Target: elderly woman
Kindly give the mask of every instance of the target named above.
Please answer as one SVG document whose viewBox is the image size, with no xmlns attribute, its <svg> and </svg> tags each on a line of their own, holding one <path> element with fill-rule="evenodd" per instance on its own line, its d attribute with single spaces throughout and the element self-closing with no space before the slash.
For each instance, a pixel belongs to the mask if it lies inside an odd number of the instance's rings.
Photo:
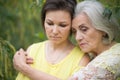
<svg viewBox="0 0 120 80">
<path fill-rule="evenodd" d="M 72 30 L 74 34 L 79 46 L 83 52 L 88 53 L 92 53 L 97 56 L 84 68 L 75 74 L 74 75 L 74 79 L 76 76 L 78 80 L 114 80 L 118 79 L 119 76 L 120 78 L 120 43 L 117 43 L 115 40 L 118 38 L 119 26 L 116 21 L 115 18 L 110 10 L 104 7 L 100 2 L 94 0 L 90 0 L 88 1 L 84 1 L 79 3 L 76 8 L 75 13 L 75 14 L 72 25 Z"/>
</svg>

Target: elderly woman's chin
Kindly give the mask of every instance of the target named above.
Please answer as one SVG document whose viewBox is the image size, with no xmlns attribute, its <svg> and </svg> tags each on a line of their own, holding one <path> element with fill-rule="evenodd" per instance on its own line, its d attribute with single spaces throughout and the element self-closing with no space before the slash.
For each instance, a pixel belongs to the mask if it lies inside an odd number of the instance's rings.
<svg viewBox="0 0 120 80">
<path fill-rule="evenodd" d="M 87 48 L 81 48 L 81 49 L 84 53 L 88 53 L 92 51 L 91 50 Z"/>
</svg>

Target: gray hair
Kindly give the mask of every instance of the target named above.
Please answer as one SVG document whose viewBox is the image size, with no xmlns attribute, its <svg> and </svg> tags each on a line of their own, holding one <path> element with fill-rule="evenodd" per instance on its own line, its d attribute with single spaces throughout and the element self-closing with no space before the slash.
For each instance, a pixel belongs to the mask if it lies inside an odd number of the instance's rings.
<svg viewBox="0 0 120 80">
<path fill-rule="evenodd" d="M 110 43 L 116 39 L 117 37 L 118 39 L 118 31 L 119 25 L 116 20 L 114 16 L 113 18 L 113 13 L 110 17 L 110 20 L 109 18 L 104 16 L 103 13 L 105 11 L 105 7 L 99 2 L 95 0 L 86 0 L 84 1 L 83 1 L 77 4 L 75 11 L 75 13 L 74 17 L 80 14 L 81 13 L 85 13 L 88 17 L 92 24 L 97 30 L 105 32 L 106 34 L 103 38 L 104 43 L 108 44 L 109 43 Z"/>
</svg>

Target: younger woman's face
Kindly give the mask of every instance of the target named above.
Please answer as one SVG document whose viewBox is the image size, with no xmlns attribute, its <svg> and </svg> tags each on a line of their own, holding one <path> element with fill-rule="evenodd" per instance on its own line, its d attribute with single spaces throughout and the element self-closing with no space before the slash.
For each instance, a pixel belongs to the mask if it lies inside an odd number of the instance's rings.
<svg viewBox="0 0 120 80">
<path fill-rule="evenodd" d="M 63 43 L 67 41 L 70 34 L 71 24 L 71 16 L 69 12 L 62 10 L 59 10 L 55 11 L 48 11 L 46 14 L 44 25 L 45 27 L 46 34 L 49 40 L 56 44 L 58 44 Z"/>
<path fill-rule="evenodd" d="M 89 20 L 87 15 L 84 13 L 82 13 L 80 14 L 73 19 L 72 24 L 72 30 L 75 35 L 75 39 L 76 39 L 79 45 L 79 46 L 83 52 L 96 52 L 99 48 L 100 50 L 102 43 L 103 45 L 102 40 L 103 32 L 96 30 L 92 24 L 91 24 L 90 20 Z"/>
</svg>

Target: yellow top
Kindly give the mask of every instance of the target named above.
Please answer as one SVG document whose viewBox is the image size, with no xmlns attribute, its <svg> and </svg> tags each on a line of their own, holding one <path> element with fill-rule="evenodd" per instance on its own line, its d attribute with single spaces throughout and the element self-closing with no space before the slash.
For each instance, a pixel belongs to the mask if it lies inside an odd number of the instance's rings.
<svg viewBox="0 0 120 80">
<path fill-rule="evenodd" d="M 81 68 L 83 67 L 78 65 L 84 54 L 83 51 L 82 53 L 78 47 L 76 47 L 67 55 L 69 56 L 66 56 L 63 60 L 56 64 L 52 64 L 48 63 L 45 57 L 45 51 L 44 53 L 45 49 L 45 43 L 46 41 L 38 43 L 32 45 L 31 48 L 31 50 L 29 54 L 34 60 L 34 64 L 31 65 L 32 67 L 36 69 L 52 75 L 58 77 L 60 79 L 65 80 L 69 77 L 74 73 L 80 69 Z M 17 80 L 30 80 L 30 79 L 23 75 L 24 74 L 19 73 L 16 79 Z"/>
</svg>

